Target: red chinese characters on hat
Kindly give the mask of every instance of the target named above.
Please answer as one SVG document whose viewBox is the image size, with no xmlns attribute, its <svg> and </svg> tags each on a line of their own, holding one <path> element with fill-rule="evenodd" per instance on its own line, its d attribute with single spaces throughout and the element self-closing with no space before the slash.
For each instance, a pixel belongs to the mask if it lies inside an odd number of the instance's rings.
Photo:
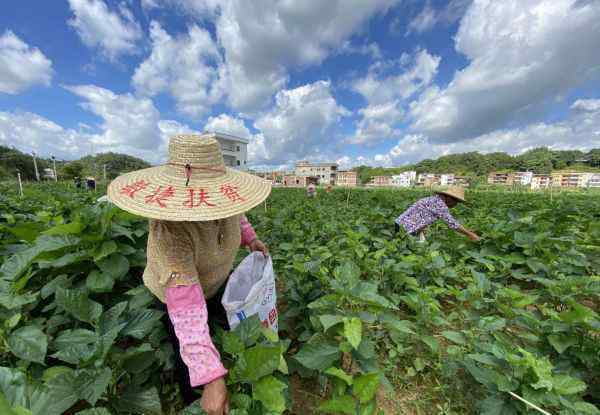
<svg viewBox="0 0 600 415">
<path fill-rule="evenodd" d="M 151 204 L 155 203 L 161 208 L 166 208 L 167 206 L 165 202 L 169 199 L 175 195 L 175 189 L 171 186 L 164 188 L 164 190 L 162 186 L 158 186 L 154 191 L 154 192 L 145 196 L 145 204 Z"/>
<path fill-rule="evenodd" d="M 213 207 L 217 206 L 209 201 L 210 196 L 206 190 L 207 189 L 201 188 L 196 191 L 196 189 L 188 188 L 188 199 L 184 202 L 184 206 L 190 208 L 194 208 L 202 206 Z"/>
<path fill-rule="evenodd" d="M 239 193 L 239 188 L 230 184 L 225 184 L 220 186 L 220 192 L 231 201 L 235 203 L 236 202 L 244 202 L 245 200 Z"/>
<path fill-rule="evenodd" d="M 139 180 L 137 181 L 122 187 L 120 191 L 121 194 L 124 194 L 130 197 L 130 198 L 134 198 L 136 192 L 147 188 L 150 184 L 150 183 L 144 180 Z"/>
</svg>

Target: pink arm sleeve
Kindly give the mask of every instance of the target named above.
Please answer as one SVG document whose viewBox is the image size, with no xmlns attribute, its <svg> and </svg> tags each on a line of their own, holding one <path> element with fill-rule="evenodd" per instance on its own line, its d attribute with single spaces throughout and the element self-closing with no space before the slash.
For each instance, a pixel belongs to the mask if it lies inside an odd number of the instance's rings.
<svg viewBox="0 0 600 415">
<path fill-rule="evenodd" d="M 249 246 L 251 242 L 257 238 L 256 234 L 252 226 L 249 222 L 245 215 L 242 215 L 240 222 L 241 234 L 241 244 L 244 246 Z"/>
<path fill-rule="evenodd" d="M 179 341 L 181 358 L 188 367 L 191 387 L 194 387 L 207 384 L 225 375 L 227 371 L 220 361 L 220 356 L 211 339 L 207 322 L 207 309 L 202 287 L 197 283 L 190 285 L 179 285 L 166 288 L 166 301 L 169 316 L 174 327 L 176 335 Z"/>
</svg>

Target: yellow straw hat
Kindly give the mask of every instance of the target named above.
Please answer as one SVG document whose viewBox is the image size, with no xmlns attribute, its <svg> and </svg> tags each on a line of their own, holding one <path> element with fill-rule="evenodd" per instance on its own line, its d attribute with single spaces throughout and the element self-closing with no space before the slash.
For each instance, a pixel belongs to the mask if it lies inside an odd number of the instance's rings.
<svg viewBox="0 0 600 415">
<path fill-rule="evenodd" d="M 178 135 L 171 138 L 169 145 L 169 158 L 166 164 L 123 174 L 110 183 L 107 194 L 111 202 L 129 212 L 149 218 L 173 221 L 208 221 L 226 218 L 249 210 L 264 201 L 270 195 L 271 183 L 256 176 L 225 167 L 220 146 L 217 140 L 207 135 Z"/>
<path fill-rule="evenodd" d="M 444 190 L 437 191 L 434 193 L 440 194 L 444 194 L 449 196 L 461 202 L 466 202 L 464 188 L 459 186 L 451 186 Z"/>
</svg>

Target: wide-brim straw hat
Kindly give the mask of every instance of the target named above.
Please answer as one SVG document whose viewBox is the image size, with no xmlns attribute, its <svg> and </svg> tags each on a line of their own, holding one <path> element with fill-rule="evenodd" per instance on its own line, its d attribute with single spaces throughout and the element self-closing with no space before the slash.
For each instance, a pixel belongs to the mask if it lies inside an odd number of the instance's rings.
<svg viewBox="0 0 600 415">
<path fill-rule="evenodd" d="M 225 166 L 220 145 L 217 140 L 207 135 L 178 135 L 171 138 L 169 145 L 169 155 L 167 164 L 123 174 L 110 183 L 107 194 L 111 202 L 129 212 L 148 218 L 172 221 L 206 221 L 222 219 L 248 211 L 262 202 L 270 195 L 271 184 L 261 178 Z"/>
<path fill-rule="evenodd" d="M 436 191 L 437 194 L 443 194 L 451 197 L 461 202 L 466 202 L 464 188 L 459 186 L 451 186 L 444 190 Z"/>
</svg>

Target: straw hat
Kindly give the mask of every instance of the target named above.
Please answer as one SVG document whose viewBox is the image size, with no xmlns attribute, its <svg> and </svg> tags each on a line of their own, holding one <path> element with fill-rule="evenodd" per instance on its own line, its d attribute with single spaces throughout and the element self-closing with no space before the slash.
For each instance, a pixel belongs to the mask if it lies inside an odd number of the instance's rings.
<svg viewBox="0 0 600 415">
<path fill-rule="evenodd" d="M 443 194 L 451 197 L 461 202 L 466 202 L 464 188 L 459 186 L 451 186 L 446 189 L 447 190 L 441 190 L 434 193 L 441 194 Z"/>
<path fill-rule="evenodd" d="M 171 138 L 169 145 L 169 158 L 167 164 L 123 174 L 110 183 L 107 194 L 112 203 L 129 212 L 149 218 L 173 221 L 207 221 L 227 218 L 247 211 L 264 201 L 271 192 L 271 184 L 256 176 L 225 167 L 220 146 L 217 140 L 208 135 L 178 135 Z"/>
</svg>

